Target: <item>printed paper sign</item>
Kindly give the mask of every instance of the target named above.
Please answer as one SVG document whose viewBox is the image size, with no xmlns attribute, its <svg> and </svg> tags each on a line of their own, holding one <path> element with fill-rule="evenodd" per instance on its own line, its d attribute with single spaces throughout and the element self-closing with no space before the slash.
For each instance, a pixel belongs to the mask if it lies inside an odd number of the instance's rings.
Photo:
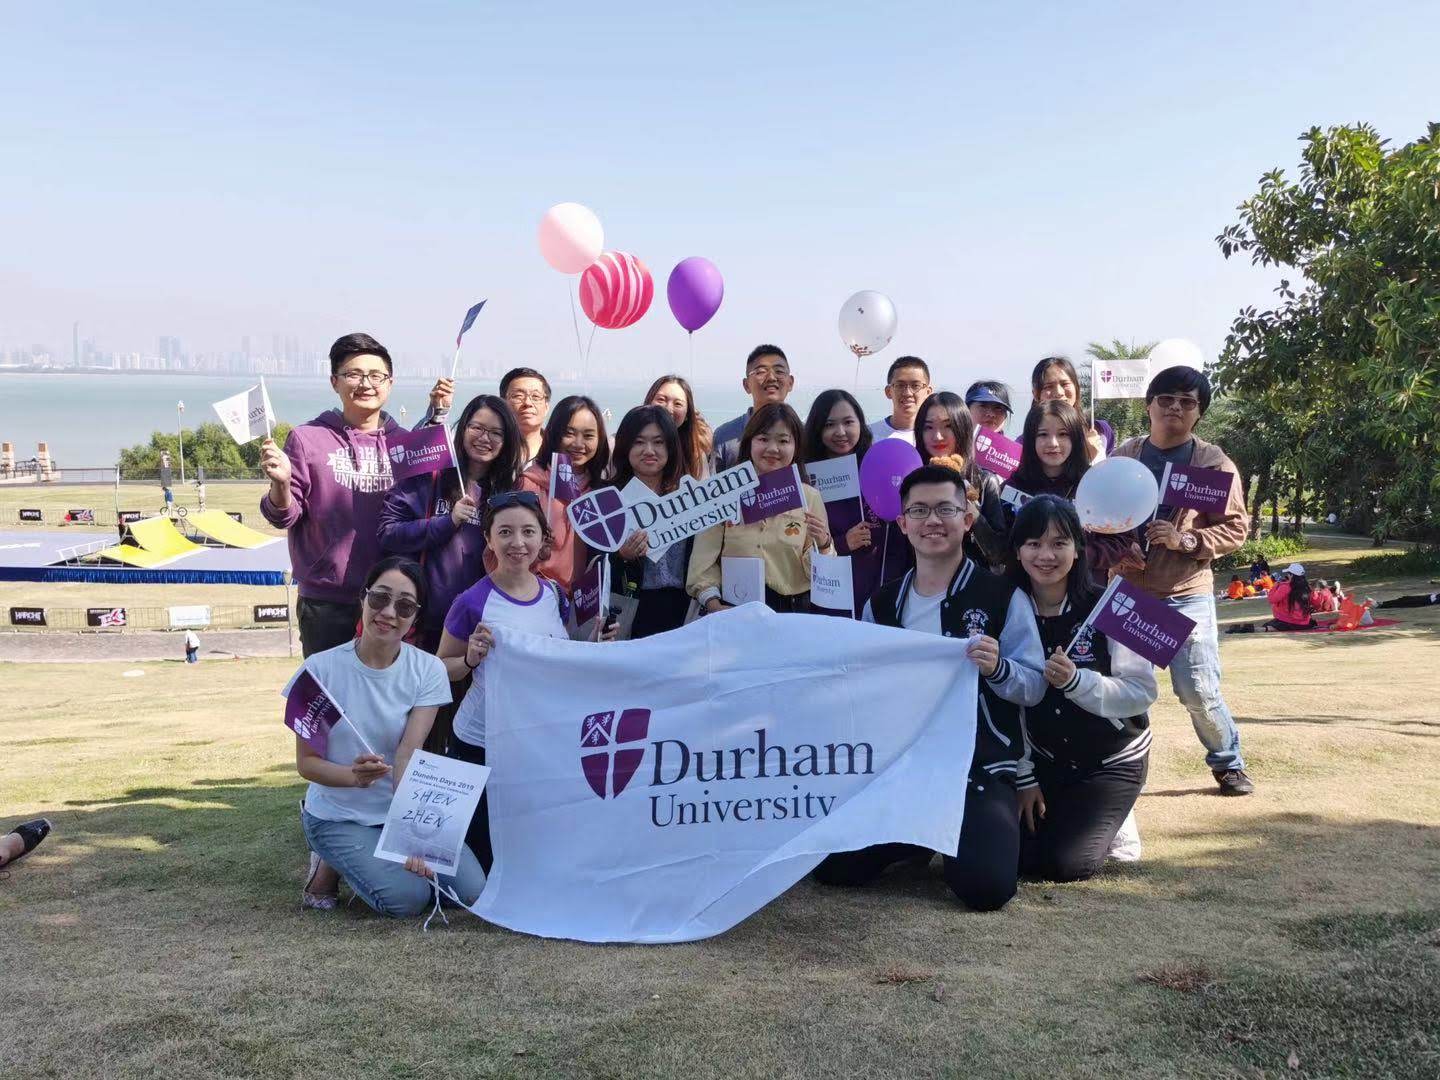
<svg viewBox="0 0 1440 1080">
<path fill-rule="evenodd" d="M 101 628 L 119 628 L 127 625 L 126 609 L 122 607 L 112 608 L 87 608 L 87 626 Z"/>
<path fill-rule="evenodd" d="M 1011 505 L 1017 509 L 1021 508 L 1033 497 L 1029 494 L 1007 485 L 1001 489 L 1001 500 Z"/>
<path fill-rule="evenodd" d="M 1008 479 L 1020 465 L 1021 444 L 1000 433 L 984 428 L 977 430 L 974 446 L 976 461 L 980 467 L 995 473 L 1003 480 Z"/>
<path fill-rule="evenodd" d="M 805 467 L 811 485 L 817 489 L 826 503 L 843 499 L 860 497 L 859 471 L 856 455 L 850 454 L 841 457 L 808 463 Z"/>
<path fill-rule="evenodd" d="M 328 738 L 331 728 L 346 718 L 340 707 L 330 696 L 324 687 L 307 668 L 302 668 L 286 690 L 285 725 L 290 728 L 319 755 L 325 756 L 328 748 Z"/>
<path fill-rule="evenodd" d="M 763 475 L 754 490 L 741 496 L 741 519 L 744 524 L 754 524 L 790 510 L 804 509 L 805 505 L 798 466 L 792 466 L 788 469 L 779 469 Z"/>
<path fill-rule="evenodd" d="M 192 605 L 188 606 L 172 606 L 168 608 L 169 625 L 172 629 L 187 628 L 201 628 L 208 627 L 211 622 L 211 610 L 209 606 L 203 605 Z"/>
<path fill-rule="evenodd" d="M 1160 500 L 1161 505 L 1193 509 L 1206 512 L 1223 514 L 1227 508 L 1234 477 L 1229 471 L 1200 468 L 1194 466 L 1166 463 L 1161 477 Z"/>
<path fill-rule="evenodd" d="M 489 767 L 417 751 L 412 756 L 394 794 L 374 855 L 383 860 L 404 863 L 409 857 L 418 856 L 436 873 L 453 874 L 457 869 L 467 830 L 490 772 Z"/>
<path fill-rule="evenodd" d="M 212 404 L 220 420 L 236 443 L 243 445 L 257 438 L 267 437 L 274 423 L 274 414 L 264 384 L 260 383 L 227 399 Z"/>
<path fill-rule="evenodd" d="M 811 553 L 811 606 L 838 611 L 847 611 L 854 614 L 854 590 L 850 556 L 827 556 L 817 551 Z"/>
<path fill-rule="evenodd" d="M 764 603 L 765 598 L 764 559 L 749 557 L 721 557 L 722 581 L 722 601 L 735 607 L 752 602 Z"/>
<path fill-rule="evenodd" d="M 1195 622 L 1145 591 L 1121 578 L 1113 578 L 1086 623 L 1163 669 L 1168 666 L 1195 628 Z"/>
<path fill-rule="evenodd" d="M 549 485 L 549 495 L 552 502 L 557 499 L 567 503 L 576 499 L 580 494 L 580 486 L 575 475 L 569 455 L 557 452 L 552 455 Z"/>
<path fill-rule="evenodd" d="M 400 431 L 386 437 L 393 480 L 397 482 L 416 475 L 424 474 L 455 466 L 452 444 L 444 424 L 431 424 L 410 432 Z"/>
<path fill-rule="evenodd" d="M 1143 359 L 1121 359 L 1105 361 L 1094 360 L 1092 383 L 1092 395 L 1094 399 L 1144 399 L 1150 376 L 1150 361 Z"/>
<path fill-rule="evenodd" d="M 576 531 L 594 551 L 616 551 L 635 529 L 645 529 L 649 543 L 648 558 L 656 561 L 670 546 L 718 524 L 739 519 L 741 496 L 757 487 L 759 479 L 752 465 L 746 462 L 700 481 L 683 475 L 677 490 L 658 496 L 636 477 L 621 492 L 611 486 L 586 493 L 569 504 L 567 512 Z"/>
</svg>

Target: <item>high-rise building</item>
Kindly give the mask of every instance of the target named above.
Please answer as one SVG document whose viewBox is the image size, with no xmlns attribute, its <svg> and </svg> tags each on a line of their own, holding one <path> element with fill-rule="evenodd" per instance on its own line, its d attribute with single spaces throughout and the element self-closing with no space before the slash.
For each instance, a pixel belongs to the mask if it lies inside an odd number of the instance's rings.
<svg viewBox="0 0 1440 1080">
<path fill-rule="evenodd" d="M 76 367 L 80 367 L 80 353 L 78 331 L 78 321 L 72 323 L 72 366 Z"/>
</svg>

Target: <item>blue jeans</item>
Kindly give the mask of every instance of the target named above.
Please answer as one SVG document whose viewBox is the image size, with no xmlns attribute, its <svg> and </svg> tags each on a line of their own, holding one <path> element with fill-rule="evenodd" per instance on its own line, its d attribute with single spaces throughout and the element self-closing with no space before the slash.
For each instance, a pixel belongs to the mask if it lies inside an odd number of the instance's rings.
<svg viewBox="0 0 1440 1080">
<path fill-rule="evenodd" d="M 319 819 L 302 810 L 302 826 L 311 849 L 342 876 L 356 894 L 377 913 L 394 917 L 411 917 L 424 913 L 433 903 L 434 894 L 429 881 L 405 869 L 403 864 L 377 858 L 374 854 L 382 827 Z M 485 874 L 468 847 L 463 847 L 455 875 L 437 874 L 438 883 L 451 889 L 469 906 L 476 901 L 485 884 Z"/>
<path fill-rule="evenodd" d="M 1243 769 L 1239 732 L 1221 691 L 1221 676 L 1215 598 L 1208 593 L 1168 598 L 1166 604 L 1196 622 L 1195 628 L 1170 665 L 1171 680 L 1176 696 L 1189 713 L 1197 736 L 1206 749 L 1206 764 L 1213 770 Z"/>
</svg>

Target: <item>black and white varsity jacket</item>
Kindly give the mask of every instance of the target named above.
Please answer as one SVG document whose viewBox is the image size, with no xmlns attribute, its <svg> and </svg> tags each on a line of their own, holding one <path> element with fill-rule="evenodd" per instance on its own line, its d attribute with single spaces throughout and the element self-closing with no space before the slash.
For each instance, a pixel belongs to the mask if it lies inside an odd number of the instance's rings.
<svg viewBox="0 0 1440 1080">
<path fill-rule="evenodd" d="M 1155 669 L 1149 661 L 1083 623 L 1089 611 L 1072 609 L 1068 597 L 1058 616 L 1036 617 L 1045 657 L 1075 641 L 1069 655 L 1077 668 L 1074 678 L 1063 689 L 1046 685 L 1046 693 L 1039 705 L 1026 713 L 1028 734 L 1036 757 L 1063 767 L 1092 770 L 1144 758 L 1152 742 L 1147 711 L 1158 695 Z"/>
<path fill-rule="evenodd" d="M 980 678 L 975 750 L 971 770 L 972 777 L 987 775 L 1012 781 L 1017 789 L 1036 786 L 1026 729 L 1026 707 L 1040 703 L 1047 685 L 1043 676 L 1043 654 L 1033 608 L 1027 596 L 1007 580 L 992 573 L 966 558 L 954 575 L 940 609 L 942 635 L 963 640 L 982 633 L 999 641 L 1001 658 L 994 675 Z M 866 608 L 866 618 L 880 625 L 903 627 L 903 617 L 914 574 L 912 569 L 902 578 L 885 583 L 875 592 Z"/>
</svg>

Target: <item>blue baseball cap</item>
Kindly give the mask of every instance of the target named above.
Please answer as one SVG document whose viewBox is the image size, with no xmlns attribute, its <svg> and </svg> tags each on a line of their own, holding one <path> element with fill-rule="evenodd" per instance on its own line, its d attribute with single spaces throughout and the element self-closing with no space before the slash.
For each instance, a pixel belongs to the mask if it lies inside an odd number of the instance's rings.
<svg viewBox="0 0 1440 1080">
<path fill-rule="evenodd" d="M 1009 413 L 1013 411 L 1009 403 L 1004 400 L 988 388 L 976 387 L 966 397 L 965 402 L 967 406 L 976 403 L 988 403 L 1000 405 Z"/>
</svg>

